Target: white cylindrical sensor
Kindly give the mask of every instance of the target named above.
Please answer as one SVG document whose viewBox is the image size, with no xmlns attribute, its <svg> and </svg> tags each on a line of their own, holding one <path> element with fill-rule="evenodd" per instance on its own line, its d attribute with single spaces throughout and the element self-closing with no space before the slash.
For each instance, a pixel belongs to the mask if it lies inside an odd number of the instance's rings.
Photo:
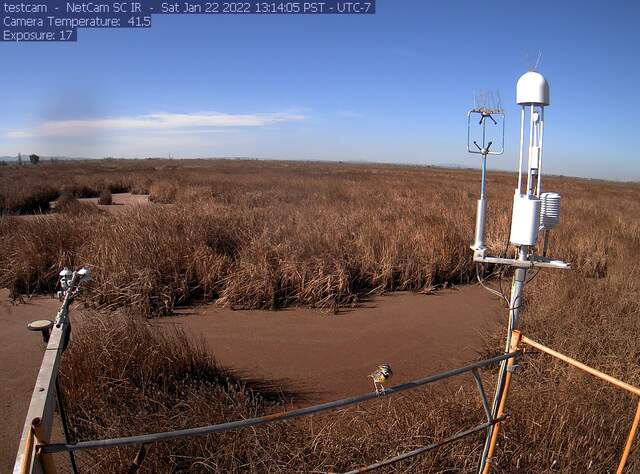
<svg viewBox="0 0 640 474">
<path fill-rule="evenodd" d="M 471 248 L 475 251 L 482 251 L 486 249 L 484 242 L 485 238 L 485 225 L 486 203 L 486 199 L 482 198 L 477 201 L 476 229 L 475 234 L 475 240 L 473 245 Z"/>
<path fill-rule="evenodd" d="M 541 202 L 536 196 L 519 194 L 516 190 L 514 197 L 510 240 L 512 244 L 519 245 L 535 245 L 536 243 L 540 224 Z"/>
<path fill-rule="evenodd" d="M 550 230 L 556 227 L 560 221 L 560 208 L 561 198 L 558 193 L 550 192 L 540 194 L 541 204 L 541 209 L 540 226 L 541 230 Z"/>
<path fill-rule="evenodd" d="M 536 146 L 532 146 L 531 148 L 530 146 L 529 157 L 529 167 L 533 169 L 539 169 L 540 167 L 540 156 L 541 152 L 540 147 Z"/>
</svg>

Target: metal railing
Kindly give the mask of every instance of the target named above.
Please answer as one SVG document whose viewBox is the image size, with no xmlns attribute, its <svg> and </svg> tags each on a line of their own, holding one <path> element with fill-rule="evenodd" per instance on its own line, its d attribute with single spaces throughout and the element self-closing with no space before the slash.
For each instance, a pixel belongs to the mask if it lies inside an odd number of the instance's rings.
<svg viewBox="0 0 640 474">
<path fill-rule="evenodd" d="M 59 293 L 62 303 L 54 322 L 48 327 L 42 328 L 43 336 L 47 345 L 33 391 L 21 437 L 17 456 L 14 467 L 14 473 L 39 472 L 55 472 L 55 464 L 51 455 L 41 451 L 40 446 L 48 444 L 51 434 L 56 400 L 60 403 L 61 399 L 58 389 L 57 378 L 59 365 L 64 351 L 68 343 L 71 330 L 71 322 L 69 318 L 69 306 L 77 295 L 80 284 L 90 279 L 89 272 L 86 268 L 72 272 L 66 268 L 60 274 L 60 283 L 63 290 Z M 70 452 L 70 464 L 76 469 L 74 458 Z M 67 433 L 66 420 L 63 419 L 65 438 Z M 65 409 L 60 405 L 62 415 Z"/>
<path fill-rule="evenodd" d="M 346 398 L 312 406 L 265 416 L 200 427 L 157 433 L 99 440 L 85 441 L 74 443 L 42 443 L 38 445 L 38 451 L 46 455 L 66 451 L 70 452 L 133 445 L 145 446 L 153 443 L 224 432 L 247 428 L 274 422 L 297 418 L 346 407 L 379 398 L 381 395 L 371 392 L 362 395 Z M 493 366 L 504 360 L 519 356 L 520 352 L 514 352 L 479 361 L 465 366 L 433 375 L 389 388 L 385 390 L 384 396 L 391 396 L 405 391 L 415 389 L 439 381 L 471 372 L 475 381 L 488 422 L 458 433 L 440 442 L 429 445 L 364 468 L 359 469 L 349 472 L 364 472 L 382 466 L 398 462 L 420 454 L 486 429 L 505 419 L 505 414 L 498 418 L 492 418 L 484 388 L 479 373 L 479 369 Z"/>
</svg>

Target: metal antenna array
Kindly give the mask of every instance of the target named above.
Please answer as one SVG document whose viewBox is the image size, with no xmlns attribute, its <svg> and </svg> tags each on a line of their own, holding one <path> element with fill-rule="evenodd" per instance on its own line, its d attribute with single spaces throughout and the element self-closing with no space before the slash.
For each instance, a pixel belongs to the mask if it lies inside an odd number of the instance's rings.
<svg viewBox="0 0 640 474">
<path fill-rule="evenodd" d="M 523 292 L 528 270 L 535 267 L 570 268 L 570 264 L 557 260 L 550 260 L 546 255 L 549 230 L 558 225 L 560 214 L 560 196 L 555 193 L 542 193 L 542 167 L 544 124 L 544 108 L 549 105 L 549 86 L 545 78 L 538 72 L 530 71 L 521 76 L 516 85 L 516 101 L 521 108 L 520 146 L 517 188 L 514 193 L 510 241 L 517 249 L 516 258 L 500 258 L 488 256 L 484 240 L 486 205 L 485 187 L 487 154 L 502 154 L 502 147 L 499 151 L 491 151 L 492 142 L 484 143 L 488 120 L 504 111 L 475 106 L 469 113 L 468 127 L 468 152 L 482 154 L 482 172 L 481 195 L 478 201 L 475 240 L 471 247 L 474 252 L 474 261 L 478 264 L 497 264 L 508 265 L 515 268 L 509 303 L 509 313 L 506 352 L 512 347 L 513 331 L 517 329 L 523 301 Z M 488 472 L 497 436 L 499 424 L 488 428 L 487 437 L 480 464 L 479 473 Z M 502 362 L 492 408 L 492 417 L 497 415 L 502 394 L 506 391 L 507 363 Z M 482 147 L 474 140 L 475 150 L 470 146 L 471 120 L 472 115 L 481 115 L 478 124 L 482 126 Z M 539 231 L 545 232 L 541 255 L 535 250 Z M 526 169 L 524 164 L 525 152 L 527 156 Z M 493 120 L 492 125 L 497 126 L 497 121 Z"/>
<path fill-rule="evenodd" d="M 477 203 L 475 242 L 471 247 L 475 252 L 484 256 L 486 249 L 484 242 L 485 236 L 486 195 L 485 190 L 487 155 L 501 155 L 504 151 L 504 111 L 501 107 L 501 103 L 499 94 L 494 95 L 489 92 L 481 92 L 474 97 L 474 108 L 469 111 L 468 116 L 467 152 L 482 155 L 482 173 L 480 198 Z M 479 133 L 480 145 L 477 139 L 473 140 L 477 128 L 481 128 Z M 496 137 L 500 143 L 493 144 Z M 494 136 L 494 140 L 488 139 Z M 490 132 L 488 137 L 488 126 Z"/>
</svg>

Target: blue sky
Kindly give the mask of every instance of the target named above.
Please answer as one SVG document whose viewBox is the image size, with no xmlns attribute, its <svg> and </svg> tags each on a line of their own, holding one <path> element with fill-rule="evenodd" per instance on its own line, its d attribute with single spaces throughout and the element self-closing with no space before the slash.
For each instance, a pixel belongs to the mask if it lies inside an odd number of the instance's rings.
<svg viewBox="0 0 640 474">
<path fill-rule="evenodd" d="M 142 157 L 153 156 L 193 157 L 244 156 L 263 158 L 378 161 L 402 163 L 479 165 L 477 155 L 466 154 L 466 115 L 477 89 L 499 90 L 507 112 L 506 155 L 492 159 L 489 167 L 515 170 L 519 120 L 514 98 L 517 78 L 535 63 L 539 49 L 544 54 L 539 69 L 550 82 L 552 103 L 546 114 L 544 167 L 547 172 L 609 179 L 640 180 L 640 161 L 637 154 L 640 125 L 640 63 L 638 59 L 640 2 L 567 2 L 378 0 L 377 15 L 353 16 L 154 16 L 152 29 L 80 30 L 77 43 L 35 44 L 0 43 L 1 75 L 0 156 L 34 152 L 42 155 Z"/>
</svg>

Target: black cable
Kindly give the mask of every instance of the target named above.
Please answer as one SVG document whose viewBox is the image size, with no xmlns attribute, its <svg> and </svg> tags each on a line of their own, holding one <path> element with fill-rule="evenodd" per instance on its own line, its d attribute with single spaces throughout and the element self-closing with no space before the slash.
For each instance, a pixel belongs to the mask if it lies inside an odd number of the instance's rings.
<svg viewBox="0 0 640 474">
<path fill-rule="evenodd" d="M 63 431 L 66 443 L 71 443 L 69 432 L 68 422 L 65 409 L 64 396 L 59 384 L 59 380 L 56 376 L 55 385 L 56 395 L 58 403 L 58 407 L 62 423 Z M 78 474 L 77 463 L 76 465 L 75 454 L 72 450 L 68 451 L 71 467 L 73 474 Z"/>
</svg>

